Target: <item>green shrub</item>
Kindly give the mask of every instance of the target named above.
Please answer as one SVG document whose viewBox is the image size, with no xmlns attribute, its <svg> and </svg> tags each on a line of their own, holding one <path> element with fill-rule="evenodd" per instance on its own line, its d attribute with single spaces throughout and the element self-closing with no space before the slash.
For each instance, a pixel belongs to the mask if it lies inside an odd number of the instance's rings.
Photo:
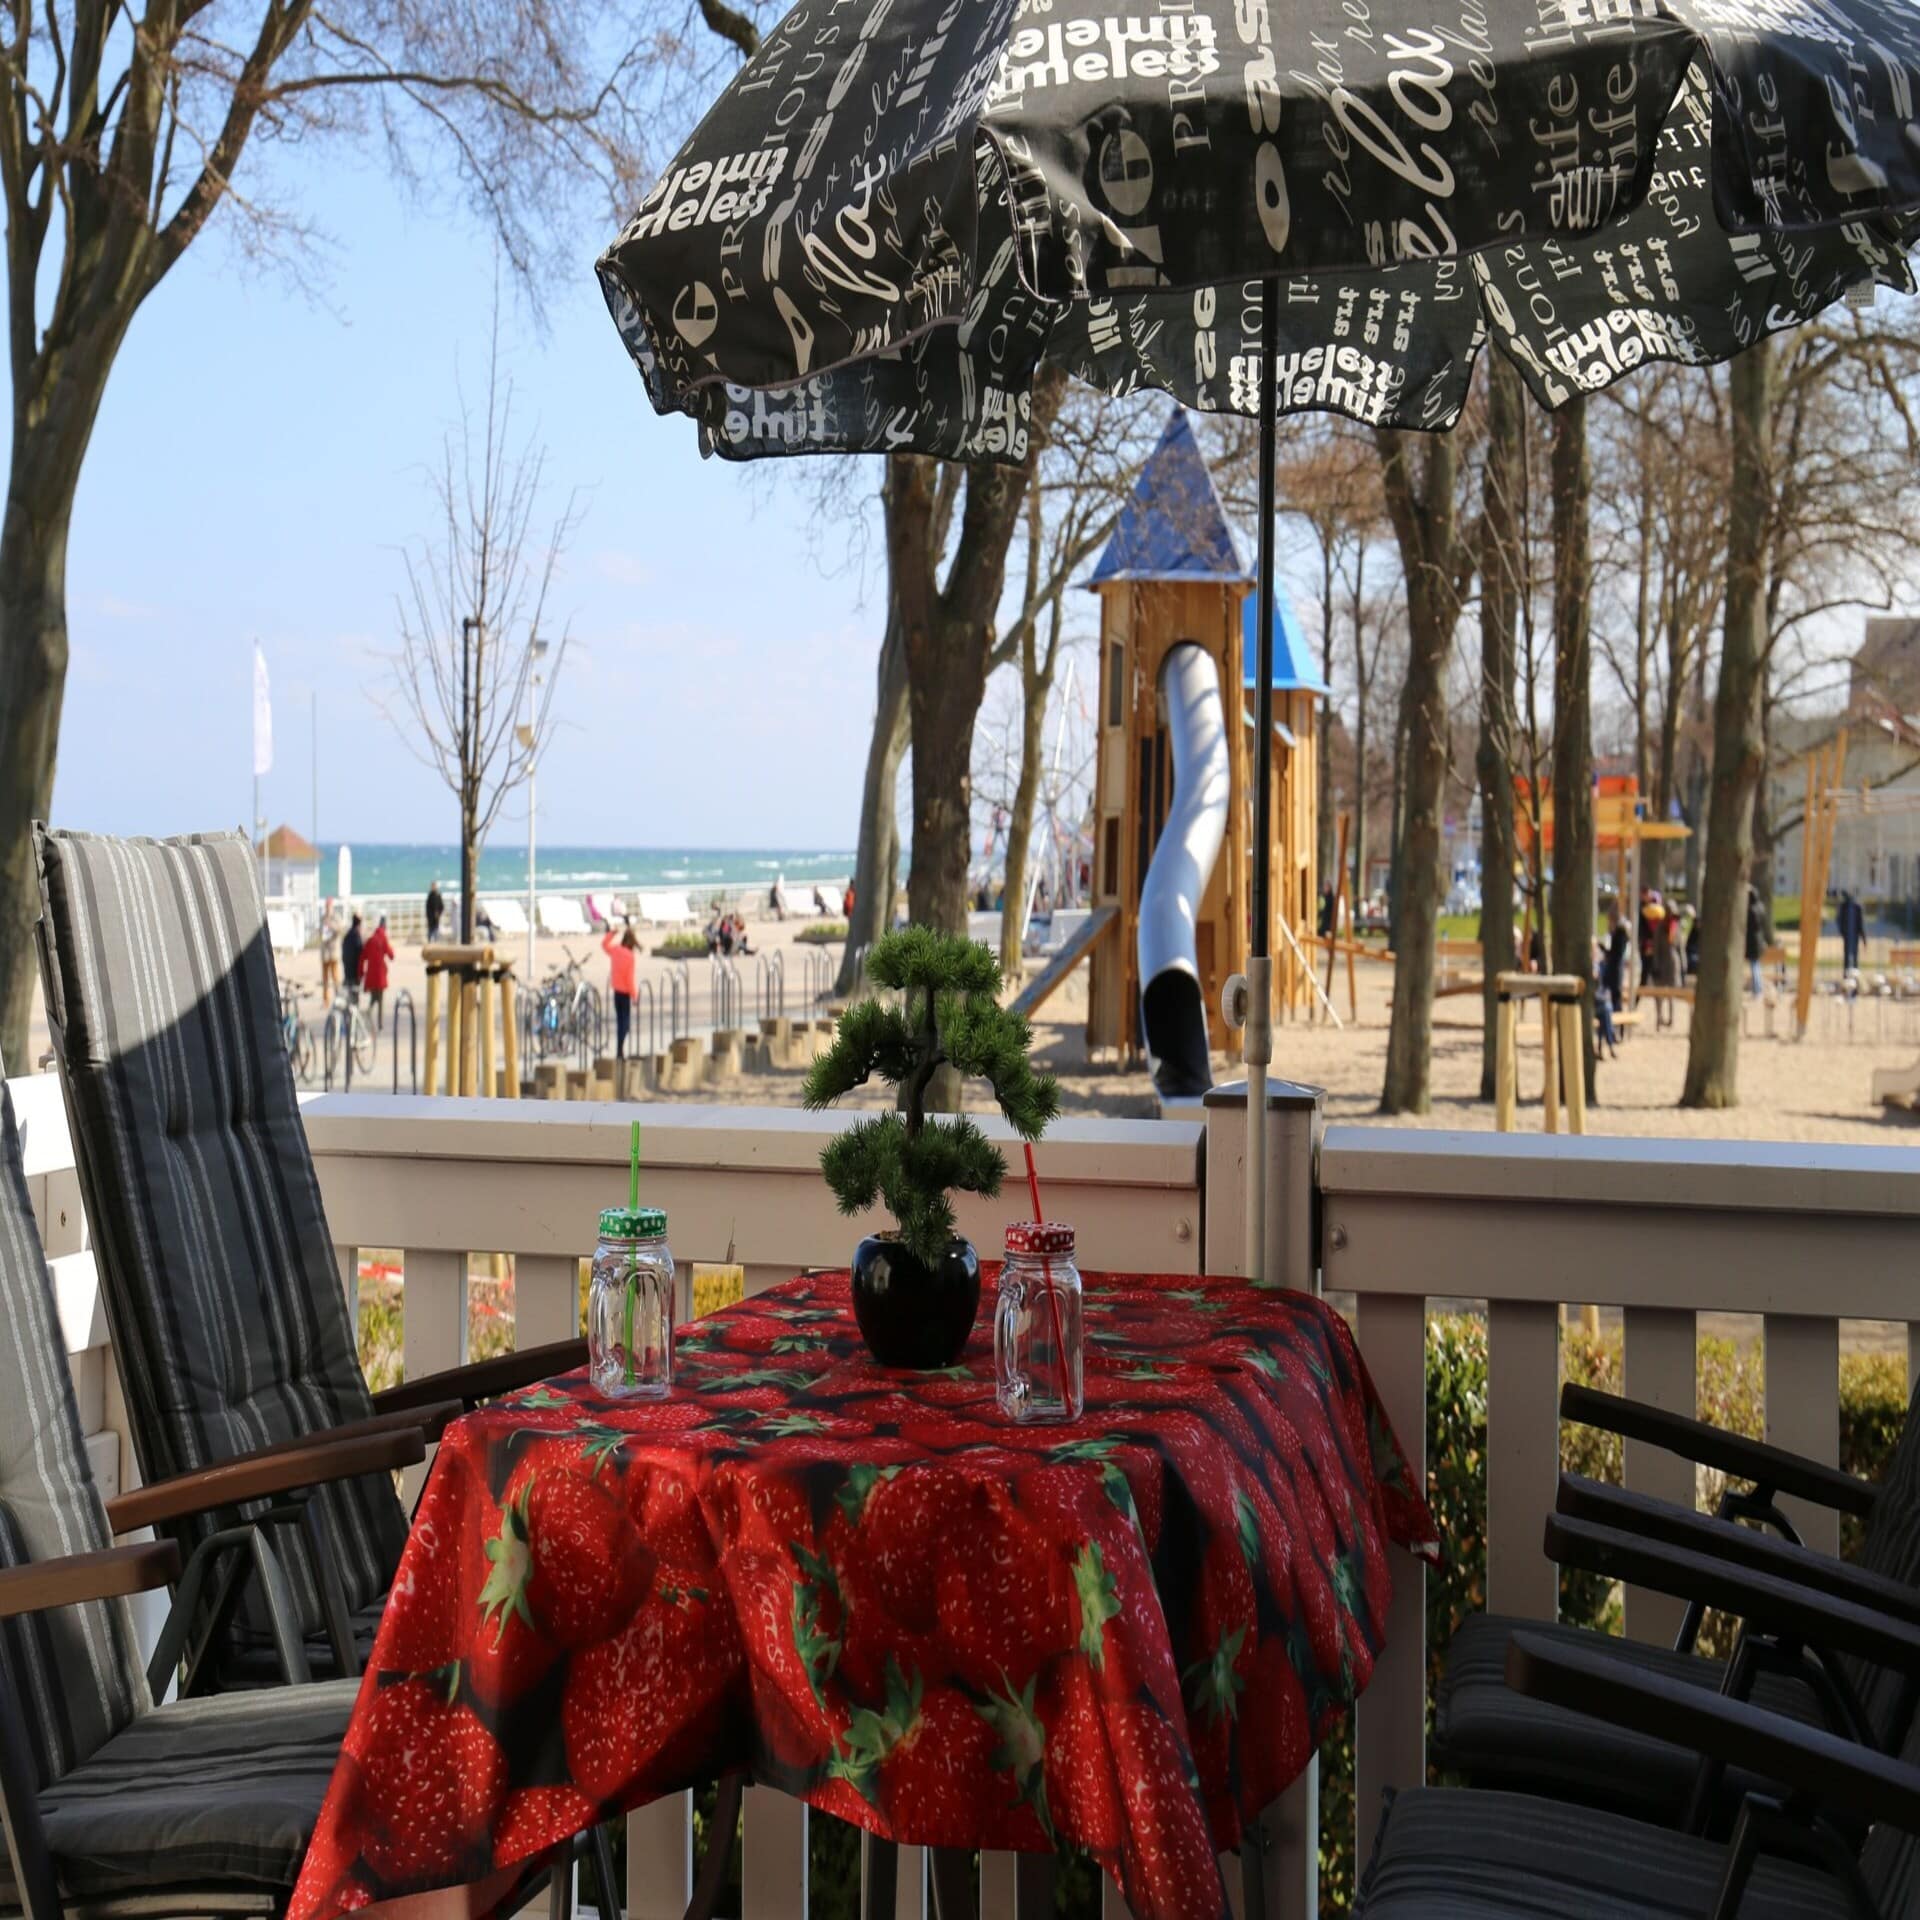
<svg viewBox="0 0 1920 1920">
<path fill-rule="evenodd" d="M 681 930 L 666 934 L 651 950 L 654 957 L 677 958 L 703 956 L 709 951 L 704 933 L 694 930 Z"/>
<path fill-rule="evenodd" d="M 795 942 L 805 944 L 838 944 L 848 939 L 849 927 L 845 921 L 821 921 L 811 923 L 799 929 L 794 936 Z"/>
</svg>

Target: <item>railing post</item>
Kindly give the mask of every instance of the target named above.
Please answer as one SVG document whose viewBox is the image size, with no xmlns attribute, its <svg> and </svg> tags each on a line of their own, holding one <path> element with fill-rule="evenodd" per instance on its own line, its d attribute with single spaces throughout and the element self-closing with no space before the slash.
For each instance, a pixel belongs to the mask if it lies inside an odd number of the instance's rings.
<svg viewBox="0 0 1920 1920">
<path fill-rule="evenodd" d="M 1265 1271 L 1268 1280 L 1304 1291 L 1318 1291 L 1318 1157 L 1324 1129 L 1324 1090 L 1270 1079 L 1267 1090 L 1267 1188 Z M 1250 1270 L 1244 1247 L 1247 1088 L 1243 1080 L 1213 1087 L 1203 1098 L 1207 1133 L 1203 1270 L 1219 1274 L 1243 1274 Z"/>
<path fill-rule="evenodd" d="M 1265 1252 L 1263 1271 L 1269 1282 L 1307 1292 L 1319 1292 L 1318 1160 L 1324 1128 L 1324 1091 L 1284 1081 L 1267 1081 Z M 1259 1850 L 1264 1870 L 1255 1876 L 1267 1910 L 1246 1920 L 1314 1920 L 1318 1913 L 1318 1759 L 1248 1830 L 1244 1844 Z M 1221 1274 L 1246 1274 L 1247 1088 L 1243 1080 L 1213 1088 L 1203 1099 L 1207 1127 L 1202 1271 Z"/>
</svg>

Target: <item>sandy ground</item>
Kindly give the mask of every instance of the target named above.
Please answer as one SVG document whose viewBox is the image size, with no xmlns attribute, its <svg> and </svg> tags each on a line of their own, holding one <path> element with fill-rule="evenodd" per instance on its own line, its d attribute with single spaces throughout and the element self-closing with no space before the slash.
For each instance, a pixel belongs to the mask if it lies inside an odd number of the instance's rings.
<svg viewBox="0 0 1920 1920">
<path fill-rule="evenodd" d="M 1920 1002 L 1862 1002 L 1854 1008 L 1851 1039 L 1842 1005 L 1817 1003 L 1809 1039 L 1792 1042 L 1790 1005 L 1774 1007 L 1771 1034 L 1765 1008 L 1750 1003 L 1740 1059 L 1740 1106 L 1724 1112 L 1683 1111 L 1676 1105 L 1684 1077 L 1689 1009 L 1677 1007 L 1673 1026 L 1655 1028 L 1652 1011 L 1622 1039 L 1618 1061 L 1603 1061 L 1588 1131 L 1623 1135 L 1920 1144 L 1920 1116 L 1875 1107 L 1869 1097 L 1874 1070 L 1920 1062 Z M 1385 1120 L 1376 1110 L 1384 1070 L 1391 970 L 1377 963 L 1358 968 L 1358 1018 L 1349 1019 L 1345 976 L 1335 983 L 1334 1002 L 1346 1024 L 1290 1017 L 1276 1031 L 1274 1073 L 1325 1089 L 1329 1120 L 1491 1130 L 1493 1107 L 1478 1100 L 1481 1036 L 1477 995 L 1442 998 L 1437 1005 L 1431 1114 Z M 1146 1069 L 1089 1060 L 1083 1036 L 1085 972 L 1072 975 L 1036 1019 L 1036 1058 L 1059 1077 L 1067 1111 L 1147 1117 L 1158 1111 Z M 763 990 L 772 996 L 772 955 L 784 962 L 788 1012 L 798 1014 L 838 967 L 839 945 L 811 950 L 797 939 L 808 921 L 755 922 L 749 930 L 755 954 L 737 961 L 742 1024 L 756 1025 Z M 695 1094 L 657 1096 L 741 1105 L 798 1100 L 799 1073 L 758 1074 Z M 1521 1035 L 1522 1128 L 1541 1125 L 1539 1029 L 1530 1024 Z M 542 939 L 538 952 L 543 974 L 568 950 L 586 963 L 586 976 L 605 993 L 608 966 L 595 940 Z M 301 992 L 303 1016 L 316 1019 L 320 1010 L 318 953 L 280 956 L 281 979 Z M 712 975 L 704 956 L 685 968 L 695 1030 L 712 1024 Z M 389 1002 L 406 990 L 424 1005 L 424 969 L 417 946 L 404 946 L 395 958 Z M 672 962 L 647 953 L 639 977 L 654 988 L 664 1033 Z M 370 1088 L 392 1085 L 390 1056 L 383 1040 Z M 32 1058 L 45 1052 L 45 1027 L 36 998 Z M 644 990 L 635 1015 L 644 1046 L 650 1018 Z M 1216 1073 L 1230 1078 L 1236 1064 L 1217 1055 Z"/>
</svg>

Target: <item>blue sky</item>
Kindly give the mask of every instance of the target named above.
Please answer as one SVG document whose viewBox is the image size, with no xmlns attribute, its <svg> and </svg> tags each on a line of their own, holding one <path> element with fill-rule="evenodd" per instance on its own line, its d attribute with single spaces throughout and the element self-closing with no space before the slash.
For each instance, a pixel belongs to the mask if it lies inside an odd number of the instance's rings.
<svg viewBox="0 0 1920 1920">
<path fill-rule="evenodd" d="M 394 639 L 400 546 L 433 526 L 424 470 L 458 411 L 457 379 L 482 398 L 494 267 L 490 244 L 458 210 L 419 210 L 345 146 L 309 148 L 289 196 L 332 240 L 307 266 L 311 294 L 285 273 L 248 264 L 216 229 L 195 246 L 138 317 L 116 369 L 85 470 L 70 550 L 71 660 L 54 806 L 59 822 L 104 831 L 178 831 L 242 823 L 250 801 L 250 645 L 261 640 L 274 682 L 278 744 L 262 811 L 309 830 L 309 694 L 318 690 L 321 835 L 366 841 L 453 840 L 452 800 L 410 756 L 371 697 Z M 845 569 L 829 578 L 810 548 L 807 462 L 772 477 L 700 460 L 689 425 L 656 419 L 607 317 L 590 269 L 602 232 L 580 232 L 572 279 L 549 290 L 546 330 L 503 295 L 503 357 L 516 379 L 518 417 L 547 444 L 555 508 L 576 484 L 588 503 L 557 598 L 576 639 L 555 709 L 565 728 L 541 771 L 540 834 L 549 844 L 852 845 L 881 621 L 878 581 Z M 519 837 L 517 797 L 499 829 Z"/>
</svg>

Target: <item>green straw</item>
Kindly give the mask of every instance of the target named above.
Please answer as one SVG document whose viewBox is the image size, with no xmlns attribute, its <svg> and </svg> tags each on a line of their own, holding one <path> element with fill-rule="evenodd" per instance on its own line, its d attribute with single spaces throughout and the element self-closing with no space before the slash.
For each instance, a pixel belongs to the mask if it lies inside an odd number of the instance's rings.
<svg viewBox="0 0 1920 1920">
<path fill-rule="evenodd" d="M 633 1336 L 638 1278 L 636 1273 L 630 1273 L 627 1281 L 624 1308 L 623 1338 L 625 1359 L 624 1368 L 624 1384 L 631 1386 L 635 1383 L 637 1375 L 633 1351 Z M 641 1126 L 636 1119 L 631 1125 L 629 1203 L 630 1211 L 638 1211 L 639 1196 Z"/>
</svg>

